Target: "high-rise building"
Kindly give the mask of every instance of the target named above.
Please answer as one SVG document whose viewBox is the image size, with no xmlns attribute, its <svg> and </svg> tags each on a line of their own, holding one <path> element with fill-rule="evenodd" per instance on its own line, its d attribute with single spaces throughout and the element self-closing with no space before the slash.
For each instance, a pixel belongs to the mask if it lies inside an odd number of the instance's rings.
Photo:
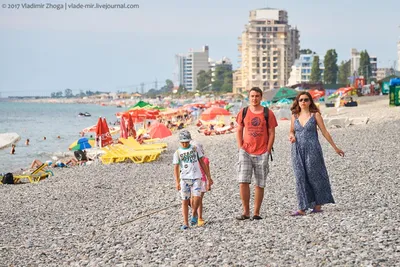
<svg viewBox="0 0 400 267">
<path fill-rule="evenodd" d="M 192 91 L 196 89 L 197 85 L 197 75 L 201 70 L 208 71 L 210 67 L 208 59 L 209 59 L 209 50 L 208 46 L 204 46 L 201 51 L 190 51 L 184 55 L 182 54 L 176 55 L 177 62 L 178 68 L 178 78 L 179 84 L 184 86 L 188 91 Z"/>
<path fill-rule="evenodd" d="M 249 19 L 249 23 L 245 25 L 245 29 L 239 38 L 240 42 L 238 48 L 240 54 L 239 59 L 240 68 L 235 71 L 233 76 L 234 84 L 233 92 L 240 92 L 247 91 L 255 86 L 259 87 L 263 90 L 267 90 L 281 87 L 286 85 L 289 78 L 290 71 L 295 59 L 299 56 L 299 38 L 300 34 L 297 28 L 292 28 L 288 23 L 288 15 L 287 11 L 283 10 L 267 8 L 250 11 Z"/>
</svg>

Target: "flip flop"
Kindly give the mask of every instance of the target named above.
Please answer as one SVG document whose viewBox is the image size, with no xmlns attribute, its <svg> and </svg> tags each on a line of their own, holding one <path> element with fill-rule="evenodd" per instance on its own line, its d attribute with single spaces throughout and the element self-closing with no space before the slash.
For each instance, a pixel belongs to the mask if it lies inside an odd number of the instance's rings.
<svg viewBox="0 0 400 267">
<path fill-rule="evenodd" d="M 194 226 L 198 224 L 198 218 L 196 217 L 192 217 L 191 222 L 190 220 L 190 225 L 193 226 Z"/>
<path fill-rule="evenodd" d="M 183 225 L 179 228 L 182 230 L 187 230 L 189 227 L 187 225 Z"/>
<path fill-rule="evenodd" d="M 241 216 L 236 217 L 236 220 L 245 220 L 250 219 L 250 216 L 243 215 L 239 215 Z"/>
<path fill-rule="evenodd" d="M 264 219 L 262 217 L 258 215 L 255 215 L 251 218 L 254 220 L 259 220 Z"/>
<path fill-rule="evenodd" d="M 300 211 L 296 211 L 294 212 L 289 215 L 294 217 L 297 216 L 304 216 L 307 214 L 303 213 L 298 212 Z"/>
<path fill-rule="evenodd" d="M 324 211 L 322 210 L 316 210 L 314 209 L 310 212 L 313 213 L 321 213 Z"/>
</svg>

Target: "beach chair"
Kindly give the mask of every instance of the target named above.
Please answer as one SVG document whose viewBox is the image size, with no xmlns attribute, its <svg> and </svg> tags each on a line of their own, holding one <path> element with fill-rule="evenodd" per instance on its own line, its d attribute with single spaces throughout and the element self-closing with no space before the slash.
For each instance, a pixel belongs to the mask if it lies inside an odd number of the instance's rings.
<svg viewBox="0 0 400 267">
<path fill-rule="evenodd" d="M 14 183 L 20 183 L 22 179 L 26 179 L 31 183 L 37 183 L 41 180 L 54 175 L 52 171 L 51 170 L 47 170 L 46 167 L 49 165 L 45 164 L 43 164 L 33 171 L 28 175 L 20 175 L 14 176 Z"/>
<path fill-rule="evenodd" d="M 100 157 L 101 161 L 105 164 L 124 162 L 128 159 L 135 163 L 140 163 L 149 162 L 153 161 L 157 159 L 161 153 L 161 150 L 149 150 L 137 151 L 130 148 L 124 145 L 120 145 L 109 146 L 105 149 L 106 153 Z"/>
<path fill-rule="evenodd" d="M 120 138 L 119 141 L 123 144 L 134 149 L 135 150 L 153 150 L 158 149 L 162 150 L 166 148 L 167 147 L 167 143 L 163 143 L 147 144 L 141 144 L 133 138 L 131 137 L 127 138 L 129 139 Z"/>
<path fill-rule="evenodd" d="M 161 152 L 162 151 L 158 149 L 156 150 L 144 150 L 138 151 L 131 148 L 127 146 L 119 144 L 120 145 L 115 145 L 115 149 L 117 150 L 123 155 L 127 156 L 131 161 L 135 163 L 139 163 L 150 162 L 156 160 L 160 156 Z"/>
</svg>

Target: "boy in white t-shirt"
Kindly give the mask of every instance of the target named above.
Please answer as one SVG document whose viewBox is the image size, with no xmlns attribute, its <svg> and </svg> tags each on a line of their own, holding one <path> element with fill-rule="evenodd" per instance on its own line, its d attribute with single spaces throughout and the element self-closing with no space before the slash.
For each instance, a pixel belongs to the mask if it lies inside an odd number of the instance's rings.
<svg viewBox="0 0 400 267">
<path fill-rule="evenodd" d="M 193 226 L 198 224 L 198 218 L 197 211 L 201 195 L 201 181 L 202 175 L 201 168 L 206 169 L 205 163 L 203 161 L 203 153 L 194 146 L 190 145 L 191 135 L 189 131 L 184 130 L 179 133 L 179 141 L 181 145 L 175 153 L 173 159 L 174 169 L 174 173 L 176 181 L 176 188 L 181 192 L 182 206 L 182 212 L 184 223 L 180 229 L 184 230 L 188 229 L 188 208 L 191 197 L 193 197 L 192 206 L 192 214 L 191 225 Z M 207 175 L 207 189 L 209 189 L 213 182 L 208 172 Z"/>
</svg>

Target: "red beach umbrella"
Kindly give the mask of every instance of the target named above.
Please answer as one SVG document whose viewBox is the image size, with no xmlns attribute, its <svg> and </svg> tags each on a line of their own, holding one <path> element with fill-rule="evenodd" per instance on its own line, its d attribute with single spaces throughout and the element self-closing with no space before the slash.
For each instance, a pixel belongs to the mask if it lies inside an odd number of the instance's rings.
<svg viewBox="0 0 400 267">
<path fill-rule="evenodd" d="M 96 126 L 96 141 L 97 141 L 99 146 L 102 147 L 109 145 L 113 143 L 112 137 L 109 130 L 107 123 L 105 118 L 101 119 L 103 118 L 100 117 Z"/>
</svg>

